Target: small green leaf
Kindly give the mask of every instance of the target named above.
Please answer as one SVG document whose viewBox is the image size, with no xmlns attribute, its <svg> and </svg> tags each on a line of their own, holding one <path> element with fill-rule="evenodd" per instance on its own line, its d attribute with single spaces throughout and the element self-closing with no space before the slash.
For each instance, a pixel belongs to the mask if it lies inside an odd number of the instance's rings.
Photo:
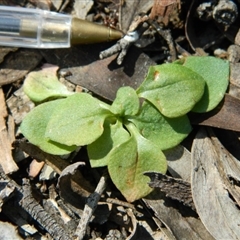
<svg viewBox="0 0 240 240">
<path fill-rule="evenodd" d="M 91 144 L 87 146 L 88 154 L 90 161 L 91 167 L 100 167 L 105 166 L 108 164 L 109 158 L 109 153 L 117 146 L 128 140 L 130 137 L 129 133 L 124 129 L 121 122 L 117 121 L 113 124 L 109 123 L 111 122 L 106 121 L 104 124 L 104 131 L 102 135 L 94 142 Z"/>
<path fill-rule="evenodd" d="M 182 116 L 189 112 L 200 99 L 203 95 L 205 83 L 202 77 L 198 74 L 189 69 L 178 64 L 164 64 L 162 65 L 150 67 L 146 78 L 139 88 L 137 90 L 138 95 L 146 99 L 156 106 L 162 114 L 170 118 Z"/>
<path fill-rule="evenodd" d="M 185 139 L 191 131 L 191 125 L 187 116 L 185 115 L 180 117 L 174 118 L 168 118 L 162 115 L 152 104 L 147 101 L 146 100 L 143 104 L 141 109 L 138 115 L 128 120 L 135 124 L 142 136 L 151 141 L 155 143 L 161 150 L 165 150 L 173 147 L 177 145 Z"/>
<path fill-rule="evenodd" d="M 132 135 L 127 141 L 119 145 L 112 150 L 109 157 L 108 168 L 110 176 L 113 182 L 116 186 L 121 192 L 127 200 L 127 201 L 132 202 L 145 196 L 153 190 L 148 186 L 149 178 L 142 174 L 147 171 L 158 171 L 162 173 L 165 173 L 167 169 L 167 163 L 164 155 L 160 149 L 155 144 L 141 136 L 133 124 L 129 124 L 129 129 Z"/>
<path fill-rule="evenodd" d="M 59 82 L 55 72 L 44 69 L 40 71 L 36 72 L 32 72 L 28 74 L 24 82 L 23 89 L 26 94 L 32 101 L 37 102 L 41 102 L 47 99 L 51 98 L 55 98 L 66 97 L 72 95 L 73 93 L 67 90 L 66 86 Z"/>
<path fill-rule="evenodd" d="M 54 111 L 58 109 L 58 107 L 62 102 L 64 100 L 57 100 L 45 103 L 44 103 L 36 107 L 29 113 L 27 115 L 23 120 L 21 124 L 20 129 L 23 135 L 33 144 L 37 146 L 44 151 L 51 154 L 58 155 L 62 155 L 67 154 L 75 150 L 77 146 L 68 146 L 55 142 L 51 141 L 47 138 L 45 137 L 45 133 L 47 125 Z"/>
<path fill-rule="evenodd" d="M 117 92 L 116 98 L 112 104 L 110 110 L 116 115 L 124 116 L 129 115 L 134 115 L 138 113 L 139 107 L 139 100 L 138 96 L 133 88 L 129 87 L 121 87 Z"/>
<path fill-rule="evenodd" d="M 201 113 L 210 111 L 216 107 L 220 102 L 223 98 L 228 86 L 229 82 L 229 62 L 218 58 L 208 56 L 206 57 L 202 57 L 190 56 L 185 59 L 184 66 L 192 70 L 202 76 L 206 83 L 205 88 L 204 94 L 201 99 L 194 107 L 192 111 Z"/>
<path fill-rule="evenodd" d="M 108 108 L 108 105 L 94 98 L 90 95 L 86 93 L 77 93 L 64 99 L 58 107 L 58 111 L 55 111 L 50 120 L 47 126 L 46 132 L 46 136 L 52 140 L 69 146 L 74 145 L 80 146 L 90 144 L 103 134 L 103 125 L 105 118 L 112 115 Z"/>
</svg>

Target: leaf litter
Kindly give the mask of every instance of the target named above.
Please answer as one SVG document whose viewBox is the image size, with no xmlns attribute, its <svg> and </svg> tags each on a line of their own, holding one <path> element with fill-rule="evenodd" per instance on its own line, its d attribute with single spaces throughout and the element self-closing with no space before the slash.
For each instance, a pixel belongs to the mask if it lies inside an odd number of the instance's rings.
<svg viewBox="0 0 240 240">
<path fill-rule="evenodd" d="M 213 127 L 213 130 L 208 129 L 208 135 L 202 127 L 197 135 L 191 136 L 184 141 L 182 146 L 178 146 L 177 150 L 166 151 L 170 175 L 186 181 L 191 185 L 193 199 L 197 212 L 193 211 L 167 193 L 155 190 L 146 198 L 139 202 L 129 205 L 114 187 L 108 182 L 107 189 L 103 193 L 94 216 L 89 221 L 85 236 L 89 239 L 106 238 L 132 239 L 140 234 L 141 239 L 153 239 L 159 228 L 164 239 L 221 239 L 223 235 L 225 239 L 239 239 L 237 224 L 239 199 L 239 168 L 238 160 L 231 155 L 219 142 L 213 132 L 215 127 L 239 131 L 238 120 L 238 110 L 239 99 L 237 95 L 233 96 L 226 93 L 224 102 L 217 108 L 217 112 L 202 113 L 200 122 L 198 117 L 195 123 Z M 162 61 L 168 61 L 166 49 L 172 45 L 159 38 L 163 48 L 159 42 L 143 51 L 138 49 L 130 48 L 125 58 L 123 66 L 119 67 L 113 62 L 116 55 L 110 58 L 99 61 L 97 56 L 99 52 L 105 49 L 107 45 L 88 47 L 74 47 L 68 50 L 42 50 L 40 55 L 38 50 L 12 49 L 5 53 L 1 66 L 3 79 L 0 81 L 7 99 L 21 84 L 21 80 L 31 71 L 44 61 L 54 64 L 70 72 L 67 79 L 88 89 L 98 96 L 112 101 L 119 87 L 125 85 L 132 85 L 136 89 L 143 80 L 150 66 Z M 207 30 L 215 30 L 208 36 L 204 31 L 200 34 L 190 25 L 195 24 L 199 25 L 199 19 L 194 18 L 194 8 L 198 1 L 179 5 L 179 1 L 168 1 L 164 4 L 158 4 L 158 1 L 124 1 L 94 1 L 104 13 L 101 19 L 105 20 L 112 14 L 110 6 L 114 6 L 119 13 L 120 24 L 126 32 L 135 15 L 128 13 L 126 6 L 133 12 L 148 12 L 151 8 L 151 16 L 161 13 L 162 8 L 168 8 L 167 14 L 174 13 L 176 18 L 160 17 L 158 21 L 163 21 L 166 26 L 172 29 L 178 54 L 193 54 L 183 49 L 187 46 L 186 39 L 176 39 L 175 30 L 180 28 L 181 21 L 171 21 L 179 18 L 185 22 L 188 41 L 193 50 L 199 54 L 207 53 L 212 55 L 215 48 L 237 42 L 237 38 L 232 41 L 234 37 L 233 33 L 227 29 L 223 35 L 222 28 L 216 29 L 214 25 L 208 24 Z M 66 239 L 73 235 L 84 209 L 84 203 L 93 192 L 103 173 L 99 170 L 89 168 L 84 146 L 76 155 L 64 156 L 70 161 L 83 160 L 87 165 L 80 168 L 80 179 L 73 179 L 69 177 L 67 185 L 59 186 L 61 191 L 65 192 L 69 197 L 66 203 L 62 203 L 58 197 L 58 190 L 53 190 L 57 204 L 49 209 L 42 196 L 49 197 L 51 188 L 55 183 L 51 180 L 37 183 L 37 177 L 32 183 L 36 185 L 32 190 L 33 196 L 28 192 L 23 199 L 31 199 L 37 193 L 43 203 L 35 203 L 36 208 L 46 212 L 58 209 L 54 215 L 58 224 L 65 227 L 59 233 L 63 231 L 67 234 Z M 7 171 L 1 172 L 1 179 L 7 178 L 9 182 L 15 179 L 22 183 L 22 177 L 27 176 L 27 171 L 31 158 L 43 160 L 48 164 L 59 174 L 69 165 L 67 161 L 55 156 L 48 155 L 33 146 L 25 148 L 27 143 L 21 140 L 13 145 L 13 156 L 20 169 L 21 175 L 17 176 L 12 175 L 6 176 Z M 46 226 L 44 222 L 40 221 L 41 228 L 45 228 L 44 232 L 36 225 L 38 231 L 29 232 L 15 220 L 11 220 L 18 229 L 22 237 L 44 235 L 47 230 L 56 240 L 58 235 Z M 18 193 L 25 194 L 16 183 L 17 193 L 10 200 L 6 196 L 2 209 L 5 216 L 9 218 L 7 204 L 14 200 Z M 67 12 L 73 6 L 70 0 L 58 7 Z M 62 219 L 70 219 L 62 216 L 64 211 L 71 219 L 68 224 L 61 223 Z M 235 87 L 239 73 L 238 72 L 230 78 Z M 23 204 L 22 208 L 33 216 L 38 213 L 32 211 Z M 186 161 L 184 170 L 179 168 L 177 161 Z M 67 203 L 80 201 L 82 205 L 77 207 Z M 11 124 L 6 125 L 5 120 L 4 125 L 10 135 Z M 140 224 L 142 219 L 149 225 L 141 228 Z M 43 5 L 50 9 L 53 5 L 46 1 Z M 153 35 L 155 30 L 150 30 L 144 37 Z M 40 7 L 34 0 L 27 3 Z M 109 204 L 110 197 L 119 200 Z M 146 206 L 153 211 L 154 215 L 145 210 Z M 30 154 L 27 159 L 21 149 Z M 186 20 L 180 16 L 188 13 Z M 74 185 L 75 193 L 69 191 Z M 193 132 L 198 131 L 198 126 L 194 127 Z M 3 119 L 10 118 L 9 112 Z M 227 36 L 227 40 L 219 37 L 219 36 Z M 203 185 L 206 181 L 207 177 L 209 185 Z M 153 51 L 157 52 L 158 57 L 154 56 Z M 121 112 L 117 105 L 114 109 Z M 72 59 L 66 59 L 70 53 Z M 132 120 L 140 124 L 141 120 Z M 19 103 L 15 101 L 15 106 L 18 107 Z M 122 177 L 117 170 L 118 178 Z M 237 21 L 231 26 L 236 27 Z M 190 172 L 193 176 L 190 182 Z M 151 180 L 146 178 L 146 184 Z M 212 191 L 206 191 L 210 186 Z M 41 204 L 46 209 L 39 208 Z M 212 204 L 217 201 L 220 205 Z M 29 182 L 23 181 L 27 186 Z M 233 62 L 232 69 L 236 66 Z M 21 135 L 16 135 L 19 140 Z M 12 155 L 9 151 L 8 158 Z M 188 160 L 191 153 L 192 159 Z M 96 218 L 103 215 L 101 219 Z M 18 95 L 18 100 L 22 97 Z M 84 185 L 84 190 L 80 188 Z M 205 191 L 203 195 L 199 193 Z M 10 166 L 10 162 L 6 165 Z"/>
</svg>

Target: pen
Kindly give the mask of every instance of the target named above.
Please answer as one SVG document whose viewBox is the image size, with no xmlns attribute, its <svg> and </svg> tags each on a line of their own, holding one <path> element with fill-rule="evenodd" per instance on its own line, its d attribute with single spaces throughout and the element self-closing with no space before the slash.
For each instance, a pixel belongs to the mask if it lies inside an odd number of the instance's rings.
<svg viewBox="0 0 240 240">
<path fill-rule="evenodd" d="M 110 41 L 120 39 L 124 35 L 120 31 L 112 29 L 108 27 L 67 15 L 54 12 L 37 9 L 33 9 L 17 7 L 0 6 L 0 46 L 24 47 L 27 48 L 67 48 L 74 44 L 86 44 Z"/>
</svg>

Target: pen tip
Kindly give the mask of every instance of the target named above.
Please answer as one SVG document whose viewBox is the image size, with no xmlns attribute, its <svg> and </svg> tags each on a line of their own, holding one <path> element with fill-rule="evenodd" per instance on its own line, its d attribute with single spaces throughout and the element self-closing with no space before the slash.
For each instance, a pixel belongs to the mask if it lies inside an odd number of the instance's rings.
<svg viewBox="0 0 240 240">
<path fill-rule="evenodd" d="M 109 41 L 116 40 L 117 40 L 123 37 L 123 33 L 121 31 L 110 28 L 109 29 Z"/>
<path fill-rule="evenodd" d="M 116 40 L 120 39 L 123 35 L 121 31 L 102 25 L 97 24 L 92 22 L 89 22 L 85 20 L 75 18 L 74 17 L 72 21 L 71 42 L 73 44 L 87 44 L 105 42 Z"/>
</svg>

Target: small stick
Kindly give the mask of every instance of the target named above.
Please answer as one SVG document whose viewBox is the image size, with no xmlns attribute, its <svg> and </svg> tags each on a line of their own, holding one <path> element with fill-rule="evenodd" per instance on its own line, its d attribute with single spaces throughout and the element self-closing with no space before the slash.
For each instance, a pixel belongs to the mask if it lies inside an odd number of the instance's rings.
<svg viewBox="0 0 240 240">
<path fill-rule="evenodd" d="M 134 44 L 142 35 L 144 32 L 149 26 L 147 22 L 148 18 L 145 14 L 144 16 L 139 16 L 139 19 L 138 19 L 129 27 L 130 29 L 126 35 L 122 38 L 114 45 L 108 49 L 105 50 L 99 53 L 101 54 L 99 55 L 100 59 L 103 59 L 113 55 L 116 53 L 120 53 L 119 54 L 117 58 L 117 64 L 120 65 L 121 65 L 125 57 L 130 46 Z"/>
<path fill-rule="evenodd" d="M 123 201 L 122 201 L 118 199 L 111 198 L 107 198 L 106 201 L 108 203 L 109 203 L 125 207 L 135 210 L 136 210 L 134 205 L 130 203 Z"/>
<path fill-rule="evenodd" d="M 108 176 L 107 174 L 103 174 L 94 192 L 88 197 L 87 202 L 85 205 L 82 217 L 80 221 L 74 234 L 77 240 L 80 240 L 84 238 L 86 231 L 86 229 L 95 210 L 102 194 L 105 190 L 106 189 Z"/>
<path fill-rule="evenodd" d="M 173 39 L 171 33 L 172 32 L 168 29 L 163 30 L 161 26 L 160 28 L 160 24 L 159 26 L 155 21 L 149 20 L 149 24 L 154 28 L 161 37 L 166 41 L 169 48 L 171 59 L 169 60 L 174 61 L 177 59 L 177 55 L 176 50 Z"/>
<path fill-rule="evenodd" d="M 32 197 L 31 188 L 28 179 L 23 179 L 23 185 L 22 189 L 23 191 L 23 195 L 21 200 L 18 204 L 34 218 L 52 237 L 56 240 L 69 240 L 73 239 L 68 235 L 70 234 L 66 233 L 62 226 L 57 223 L 49 214 L 48 212 L 44 210 L 42 206 Z"/>
</svg>

